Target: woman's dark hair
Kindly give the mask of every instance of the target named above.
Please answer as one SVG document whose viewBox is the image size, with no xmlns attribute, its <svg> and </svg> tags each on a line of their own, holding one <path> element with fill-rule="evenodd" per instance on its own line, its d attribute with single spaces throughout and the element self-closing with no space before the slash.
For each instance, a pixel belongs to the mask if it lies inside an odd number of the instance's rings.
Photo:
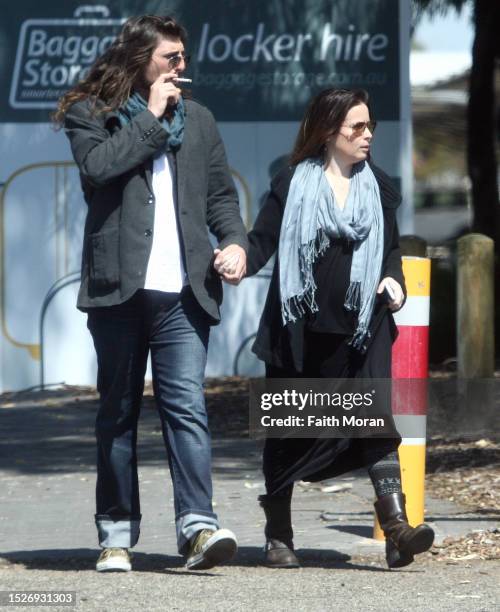
<svg viewBox="0 0 500 612">
<path fill-rule="evenodd" d="M 290 164 L 295 165 L 307 158 L 320 157 L 323 153 L 327 139 L 338 132 L 347 114 L 352 107 L 361 104 L 369 105 L 369 95 L 364 89 L 352 90 L 331 88 L 322 91 L 312 99 L 302 120 L 293 151 L 290 158 Z"/>
<path fill-rule="evenodd" d="M 140 78 L 143 71 L 149 62 L 153 52 L 158 44 L 161 37 L 175 39 L 180 39 L 182 43 L 186 45 L 187 35 L 186 30 L 170 16 L 145 15 L 130 18 L 126 21 L 120 33 L 113 43 L 91 67 L 88 75 L 60 98 L 57 109 L 53 116 L 54 122 L 59 125 L 63 123 L 65 115 L 69 107 L 77 101 L 91 97 L 94 101 L 98 99 L 104 101 L 105 105 L 99 112 L 115 110 L 124 104 L 129 97 L 134 83 Z"/>
</svg>

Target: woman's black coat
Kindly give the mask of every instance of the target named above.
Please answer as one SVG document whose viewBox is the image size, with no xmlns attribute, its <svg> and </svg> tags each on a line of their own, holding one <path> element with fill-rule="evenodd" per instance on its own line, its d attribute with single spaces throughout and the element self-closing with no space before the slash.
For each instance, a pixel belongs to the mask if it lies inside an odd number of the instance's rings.
<svg viewBox="0 0 500 612">
<path fill-rule="evenodd" d="M 279 282 L 279 262 L 276 256 L 270 285 L 256 340 L 252 348 L 259 358 L 268 363 L 281 368 L 291 368 L 301 373 L 303 367 L 303 346 L 304 324 L 303 317 L 294 323 L 289 323 L 284 327 L 282 321 Z M 275 176 L 271 183 L 271 190 L 263 206 L 249 235 L 249 250 L 247 260 L 247 276 L 255 274 L 267 263 L 278 247 L 281 224 L 289 188 L 294 171 L 294 167 L 286 167 Z M 406 292 L 399 246 L 399 236 L 396 218 L 396 210 L 401 202 L 401 197 L 394 187 L 390 179 L 381 169 L 370 163 L 379 186 L 383 211 L 384 227 L 384 247 L 381 279 L 388 276 L 393 278 L 401 285 L 406 297 Z M 387 309 L 387 315 L 390 319 L 394 339 L 398 333 L 391 314 Z M 377 308 L 372 318 L 372 326 L 377 317 Z"/>
</svg>

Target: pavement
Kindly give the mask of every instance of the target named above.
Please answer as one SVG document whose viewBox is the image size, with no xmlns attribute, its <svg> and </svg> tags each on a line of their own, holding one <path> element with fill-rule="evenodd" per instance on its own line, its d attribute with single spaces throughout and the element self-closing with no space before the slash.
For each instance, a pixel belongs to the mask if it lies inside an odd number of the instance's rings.
<svg viewBox="0 0 500 612">
<path fill-rule="evenodd" d="M 0 603 L 5 603 L 5 590 L 75 591 L 78 610 L 287 610 L 372 610 L 376 611 L 455 610 L 491 611 L 500 609 L 500 562 L 473 560 L 448 564 L 427 553 L 407 568 L 389 571 L 384 564 L 383 543 L 373 540 L 373 489 L 364 471 L 354 472 L 334 480 L 312 485 L 300 484 L 294 489 L 293 512 L 295 543 L 303 568 L 295 570 L 271 570 L 261 566 L 264 518 L 256 497 L 264 491 L 260 466 L 261 442 L 217 431 L 213 437 L 214 506 L 222 525 L 236 532 L 239 543 L 238 557 L 228 565 L 197 573 L 185 570 L 182 559 L 176 553 L 172 490 L 158 418 L 150 400 L 144 405 L 139 435 L 140 489 L 143 515 L 140 540 L 134 551 L 134 571 L 126 574 L 98 574 L 93 570 L 98 551 L 94 522 L 94 448 L 93 425 L 96 407 L 95 395 L 82 393 L 69 399 L 62 394 L 47 392 L 0 396 L 0 501 Z M 426 496 L 426 521 L 435 529 L 437 543 L 475 531 L 498 527 L 498 515 L 476 514 L 453 503 Z"/>
</svg>

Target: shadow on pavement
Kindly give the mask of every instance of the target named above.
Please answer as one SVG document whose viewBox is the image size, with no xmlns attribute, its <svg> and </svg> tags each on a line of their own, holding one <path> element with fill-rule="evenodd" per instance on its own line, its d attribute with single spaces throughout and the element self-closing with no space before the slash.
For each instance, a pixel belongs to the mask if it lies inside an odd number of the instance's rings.
<svg viewBox="0 0 500 612">
<path fill-rule="evenodd" d="M 98 404 L 97 400 L 90 397 L 60 399 L 62 394 L 55 392 L 46 392 L 38 394 L 30 394 L 30 398 L 1 402 L 0 406 L 2 417 L 0 428 L 0 462 L 3 470 L 16 474 L 59 474 L 77 472 L 94 471 L 96 453 L 94 433 L 94 424 Z M 212 441 L 214 461 L 213 475 L 240 479 L 242 470 L 249 470 L 260 466 L 261 460 L 258 442 L 244 437 L 235 438 L 231 432 L 231 438 L 217 424 L 212 433 Z M 158 413 L 153 397 L 144 397 L 139 426 L 138 443 L 139 465 L 167 465 L 167 460 Z"/>
<path fill-rule="evenodd" d="M 12 551 L 6 552 L 0 555 L 1 565 L 22 564 L 26 570 L 63 571 L 95 571 L 95 563 L 99 553 L 99 549 L 78 548 L 80 549 L 55 549 Z M 302 568 L 347 569 L 372 571 L 377 572 L 389 572 L 387 568 L 368 565 L 362 562 L 358 562 L 347 554 L 334 550 L 300 549 L 297 552 Z M 180 575 L 195 575 L 217 576 L 211 571 L 185 571 L 183 558 L 179 556 L 134 552 L 132 560 L 133 570 L 138 572 L 161 573 Z M 228 564 L 217 568 L 218 573 L 226 567 L 264 567 L 262 562 L 263 554 L 261 547 L 240 547 L 237 558 Z M 269 568 L 270 572 L 278 570 Z"/>
<path fill-rule="evenodd" d="M 28 570 L 78 571 L 95 571 L 95 565 L 100 549 L 90 549 L 80 548 L 78 549 L 56 549 L 12 551 L 1 554 L 0 558 L 12 564 L 21 564 Z M 139 571 L 158 572 L 162 573 L 170 568 L 184 568 L 184 560 L 179 556 L 138 553 L 133 553 L 133 569 Z"/>
<path fill-rule="evenodd" d="M 327 528 L 330 529 L 345 533 L 350 533 L 361 537 L 368 538 L 372 538 L 373 532 L 373 526 L 347 525 L 328 525 Z"/>
</svg>

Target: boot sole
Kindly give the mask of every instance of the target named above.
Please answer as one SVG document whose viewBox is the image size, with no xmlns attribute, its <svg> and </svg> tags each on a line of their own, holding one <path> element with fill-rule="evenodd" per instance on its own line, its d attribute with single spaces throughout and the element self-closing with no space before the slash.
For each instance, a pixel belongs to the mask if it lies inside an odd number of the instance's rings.
<svg viewBox="0 0 500 612">
<path fill-rule="evenodd" d="M 218 533 L 208 540 L 203 548 L 202 552 L 188 559 L 186 565 L 187 569 L 194 570 L 210 569 L 217 565 L 232 560 L 236 554 L 237 550 L 237 543 L 232 534 L 223 532 L 228 530 L 218 530 L 223 533 Z"/>
<path fill-rule="evenodd" d="M 390 553 L 386 555 L 387 564 L 390 569 L 400 568 L 405 567 L 413 563 L 414 559 L 413 555 L 406 555 L 401 553 L 395 549 L 395 551 Z"/>
<path fill-rule="evenodd" d="M 278 569 L 293 569 L 300 568 L 300 564 L 299 563 L 279 564 L 275 564 L 265 563 L 265 567 L 273 569 L 273 568 Z"/>
<path fill-rule="evenodd" d="M 127 572 L 131 571 L 131 564 L 125 562 L 119 563 L 115 562 L 111 562 L 107 563 L 106 562 L 102 562 L 96 565 L 96 572 Z"/>
</svg>

